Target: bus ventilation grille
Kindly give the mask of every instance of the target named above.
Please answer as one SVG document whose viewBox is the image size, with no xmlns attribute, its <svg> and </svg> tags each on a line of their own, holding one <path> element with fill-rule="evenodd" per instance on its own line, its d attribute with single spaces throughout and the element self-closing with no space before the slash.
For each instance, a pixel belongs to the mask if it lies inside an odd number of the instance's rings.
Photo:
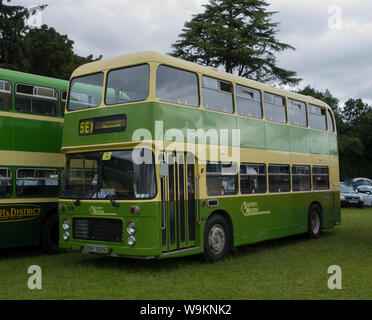
<svg viewBox="0 0 372 320">
<path fill-rule="evenodd" d="M 73 221 L 73 236 L 75 239 L 90 240 L 98 241 L 117 242 L 122 242 L 123 240 L 122 221 L 117 219 L 111 219 L 89 218 L 74 218 Z"/>
</svg>

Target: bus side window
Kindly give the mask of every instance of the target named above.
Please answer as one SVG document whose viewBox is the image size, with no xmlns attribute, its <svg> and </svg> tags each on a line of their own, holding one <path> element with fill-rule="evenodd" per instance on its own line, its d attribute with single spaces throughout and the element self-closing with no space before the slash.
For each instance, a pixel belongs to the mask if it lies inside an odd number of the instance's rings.
<svg viewBox="0 0 372 320">
<path fill-rule="evenodd" d="M 269 192 L 273 193 L 288 192 L 290 191 L 290 176 L 289 165 L 269 165 L 268 171 L 269 179 Z"/>
<path fill-rule="evenodd" d="M 313 105 L 309 104 L 309 111 L 308 109 L 309 115 L 309 119 L 310 127 L 314 129 L 323 130 L 327 130 L 327 128 L 326 109 Z"/>
<path fill-rule="evenodd" d="M 15 102 L 17 111 L 26 113 L 39 114 L 43 115 L 56 116 L 58 112 L 58 94 L 56 90 L 52 88 L 41 87 L 25 84 L 16 84 L 16 93 Z"/>
<path fill-rule="evenodd" d="M 0 110 L 10 110 L 11 108 L 11 87 L 10 82 L 9 82 L 5 80 L 0 80 Z"/>
<path fill-rule="evenodd" d="M 240 164 L 240 178 L 241 194 L 247 194 L 266 193 L 266 168 L 265 164 Z"/>
<path fill-rule="evenodd" d="M 304 127 L 307 127 L 307 122 L 306 105 L 304 102 L 296 101 L 297 100 L 288 99 L 288 111 L 289 123 L 293 125 Z"/>
<path fill-rule="evenodd" d="M 0 170 L 0 198 L 8 198 L 11 196 L 12 192 L 12 172 L 11 168 L 7 168 L 1 167 Z"/>
<path fill-rule="evenodd" d="M 256 118 L 260 119 L 262 118 L 261 91 L 249 88 L 238 85 L 236 85 L 236 99 L 237 111 L 239 115 Z"/>
<path fill-rule="evenodd" d="M 202 84 L 203 102 L 205 109 L 217 111 L 227 113 L 234 113 L 233 98 L 233 88 L 231 83 L 227 82 L 204 76 L 202 78 Z"/>
<path fill-rule="evenodd" d="M 230 195 L 238 193 L 238 178 L 237 163 L 217 163 L 207 162 L 207 192 L 209 196 Z"/>
<path fill-rule="evenodd" d="M 329 188 L 329 171 L 328 167 L 314 166 L 312 168 L 313 186 L 314 190 L 328 190 Z"/>
<path fill-rule="evenodd" d="M 292 184 L 293 190 L 294 192 L 298 191 L 299 192 L 306 191 L 310 191 L 311 189 L 311 183 L 310 166 L 306 166 L 294 165 L 292 167 Z"/>
<path fill-rule="evenodd" d="M 272 94 L 265 92 L 264 95 L 264 111 L 266 119 L 272 121 L 276 122 L 285 123 L 287 122 L 285 106 L 285 98 L 277 95 Z"/>
<path fill-rule="evenodd" d="M 199 107 L 199 99 L 198 78 L 195 73 L 170 67 L 164 65 L 160 65 L 157 70 L 156 85 L 156 95 L 159 100 L 172 103 L 194 107 Z"/>
</svg>

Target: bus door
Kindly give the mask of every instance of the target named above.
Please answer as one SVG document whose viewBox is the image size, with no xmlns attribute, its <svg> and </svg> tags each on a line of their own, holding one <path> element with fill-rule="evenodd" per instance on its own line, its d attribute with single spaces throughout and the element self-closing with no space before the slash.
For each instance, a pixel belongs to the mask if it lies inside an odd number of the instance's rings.
<svg viewBox="0 0 372 320">
<path fill-rule="evenodd" d="M 162 247 L 164 252 L 183 249 L 195 246 L 196 205 L 195 196 L 195 157 L 190 153 L 183 153 L 167 152 L 162 155 L 163 161 L 161 165 L 161 184 L 162 206 Z"/>
</svg>

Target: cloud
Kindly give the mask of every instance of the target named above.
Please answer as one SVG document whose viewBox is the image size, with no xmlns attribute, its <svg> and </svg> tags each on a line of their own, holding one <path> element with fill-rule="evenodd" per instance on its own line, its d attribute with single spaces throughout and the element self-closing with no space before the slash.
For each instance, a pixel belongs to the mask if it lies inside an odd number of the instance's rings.
<svg viewBox="0 0 372 320">
<path fill-rule="evenodd" d="M 269 11 L 279 11 L 273 17 L 273 21 L 280 23 L 277 39 L 295 47 L 296 51 L 287 50 L 278 55 L 279 66 L 295 71 L 304 79 L 302 87 L 308 84 L 320 90 L 328 89 L 342 101 L 352 97 L 372 101 L 372 42 L 370 38 L 372 31 L 372 1 L 368 0 L 269 0 Z M 175 42 L 183 27 L 185 21 L 190 20 L 192 15 L 203 11 L 201 5 L 208 3 L 208 0 L 99 0 L 51 0 L 43 13 L 43 22 L 56 29 L 59 33 L 66 34 L 75 42 L 74 51 L 84 57 L 92 53 L 95 57 L 101 54 L 106 58 L 145 50 L 153 50 L 165 53 L 170 51 L 171 44 Z M 329 30 L 329 21 L 336 13 L 329 10 L 333 5 L 340 9 L 342 21 L 340 30 Z M 20 4 L 24 6 L 40 4 L 40 0 L 12 0 L 10 4 Z"/>
</svg>

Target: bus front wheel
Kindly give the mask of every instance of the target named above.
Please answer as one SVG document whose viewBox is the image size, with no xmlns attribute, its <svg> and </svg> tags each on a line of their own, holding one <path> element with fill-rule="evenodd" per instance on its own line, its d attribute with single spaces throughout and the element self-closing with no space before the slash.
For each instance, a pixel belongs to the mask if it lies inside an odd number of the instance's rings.
<svg viewBox="0 0 372 320">
<path fill-rule="evenodd" d="M 309 237 L 314 239 L 319 237 L 321 233 L 322 229 L 322 211 L 320 207 L 316 204 L 314 204 L 310 206 L 308 213 L 308 233 Z"/>
<path fill-rule="evenodd" d="M 50 214 L 46 219 L 43 224 L 41 231 L 41 245 L 43 249 L 46 253 L 58 253 L 61 251 L 58 246 L 59 233 L 58 216 L 57 214 Z"/>
<path fill-rule="evenodd" d="M 228 225 L 226 221 L 221 215 L 217 214 L 218 215 L 214 215 L 208 219 L 205 227 L 204 240 L 204 256 L 208 262 L 215 262 L 223 259 L 229 250 L 230 246 L 230 238 L 229 229 Z"/>
</svg>

